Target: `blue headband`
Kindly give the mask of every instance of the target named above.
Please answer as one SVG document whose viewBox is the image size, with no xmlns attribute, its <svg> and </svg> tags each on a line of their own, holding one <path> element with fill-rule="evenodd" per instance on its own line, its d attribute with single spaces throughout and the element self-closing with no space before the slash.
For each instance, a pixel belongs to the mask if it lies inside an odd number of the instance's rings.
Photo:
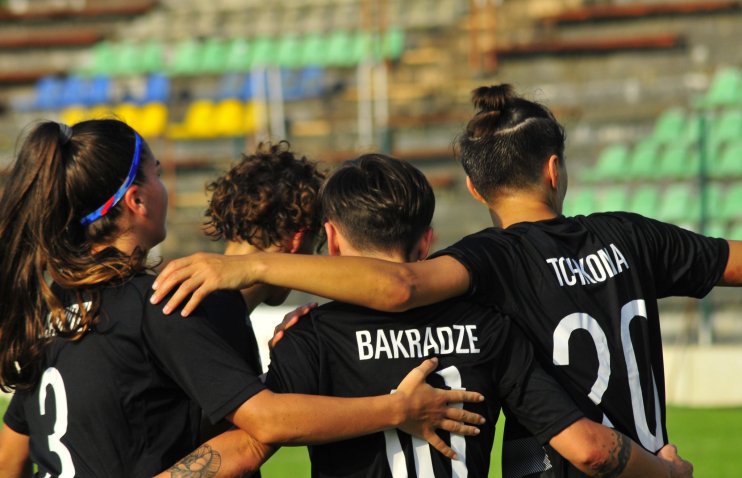
<svg viewBox="0 0 742 478">
<path fill-rule="evenodd" d="M 95 221 L 106 214 L 113 206 L 115 206 L 132 184 L 135 178 L 140 159 L 142 138 L 135 132 L 135 148 L 131 166 L 126 179 L 117 191 L 99 208 L 80 219 L 80 223 L 83 225 L 87 225 Z"/>
</svg>

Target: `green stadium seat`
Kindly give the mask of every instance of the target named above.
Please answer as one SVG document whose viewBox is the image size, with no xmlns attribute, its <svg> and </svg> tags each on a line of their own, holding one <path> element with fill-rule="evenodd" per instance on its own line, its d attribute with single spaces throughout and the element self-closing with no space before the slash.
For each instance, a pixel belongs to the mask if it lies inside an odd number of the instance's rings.
<svg viewBox="0 0 742 478">
<path fill-rule="evenodd" d="M 167 67 L 167 72 L 173 75 L 194 75 L 200 73 L 203 59 L 203 45 L 195 39 L 187 39 L 175 45 L 173 58 Z"/>
<path fill-rule="evenodd" d="M 355 66 L 358 61 L 354 53 L 355 40 L 355 36 L 346 31 L 335 31 L 328 36 L 326 47 L 326 60 L 328 66 L 344 67 Z"/>
<path fill-rule="evenodd" d="M 139 60 L 140 64 L 139 69 L 139 73 L 161 73 L 164 69 L 164 45 L 159 41 L 155 39 L 152 39 L 140 46 L 139 55 Z"/>
<path fill-rule="evenodd" d="M 742 110 L 728 110 L 723 112 L 712 124 L 709 133 L 709 145 L 711 150 L 718 154 L 723 146 L 729 143 L 742 139 Z"/>
<path fill-rule="evenodd" d="M 660 146 L 654 140 L 650 139 L 645 139 L 635 145 L 631 152 L 629 160 L 629 166 L 627 172 L 628 177 L 632 179 L 646 179 L 655 177 L 655 171 L 657 166 Z"/>
<path fill-rule="evenodd" d="M 638 187 L 629 197 L 627 206 L 627 210 L 648 217 L 657 217 L 660 197 L 660 192 L 657 187 L 650 185 Z"/>
<path fill-rule="evenodd" d="M 564 214 L 569 216 L 581 214 L 586 215 L 596 211 L 596 201 L 597 197 L 596 192 L 593 188 L 581 188 L 567 193 L 563 209 Z"/>
<path fill-rule="evenodd" d="M 629 161 L 629 150 L 624 144 L 613 144 L 604 148 L 601 152 L 594 167 L 586 172 L 582 179 L 590 181 L 613 180 L 627 179 L 627 170 Z"/>
<path fill-rule="evenodd" d="M 663 144 L 676 142 L 682 139 L 686 128 L 686 116 L 683 110 L 679 108 L 672 108 L 662 113 L 656 121 L 651 138 L 657 142 Z"/>
<path fill-rule="evenodd" d="M 705 226 L 704 230 L 698 231 L 707 236 L 712 237 L 727 238 L 727 228 L 723 222 L 712 221 Z"/>
<path fill-rule="evenodd" d="M 246 38 L 232 38 L 228 43 L 224 69 L 228 72 L 238 72 L 242 73 L 250 71 L 252 61 L 250 44 Z"/>
<path fill-rule="evenodd" d="M 301 49 L 301 64 L 307 66 L 324 66 L 326 63 L 326 40 L 325 36 L 319 33 L 312 33 L 303 38 Z"/>
<path fill-rule="evenodd" d="M 227 63 L 229 52 L 230 42 L 219 38 L 208 38 L 202 46 L 201 56 L 202 60 L 200 67 L 200 72 L 204 73 L 217 74 L 227 71 Z"/>
<path fill-rule="evenodd" d="M 742 184 L 737 184 L 730 186 L 719 207 L 718 217 L 723 220 L 728 220 L 742 219 Z"/>
<path fill-rule="evenodd" d="M 693 188 L 686 184 L 682 183 L 676 183 L 667 187 L 660 201 L 657 218 L 663 221 L 687 226 L 696 222 L 700 211 L 700 203 Z"/>
<path fill-rule="evenodd" d="M 280 41 L 271 37 L 263 36 L 255 39 L 252 43 L 252 59 L 251 64 L 252 68 L 261 68 L 273 65 L 276 65 L 277 55 L 277 48 Z"/>
<path fill-rule="evenodd" d="M 738 105 L 742 105 L 742 72 L 735 68 L 727 68 L 718 71 L 715 75 L 709 88 L 706 93 L 698 102 L 699 106 L 708 107 L 712 107 Z"/>
<path fill-rule="evenodd" d="M 720 178 L 738 178 L 742 177 L 742 139 L 728 144 L 722 149 L 713 169 L 713 174 Z"/>
<path fill-rule="evenodd" d="M 386 59 L 397 60 L 401 57 L 404 51 L 405 43 L 405 33 L 403 29 L 395 27 L 390 27 L 384 34 L 382 48 L 383 57 Z"/>
<path fill-rule="evenodd" d="M 688 179 L 698 175 L 700 167 L 700 158 L 697 147 L 690 147 L 683 143 L 675 142 L 666 146 L 660 157 L 654 174 L 657 179 Z"/>
<path fill-rule="evenodd" d="M 110 75 L 115 68 L 116 54 L 115 48 L 111 42 L 107 41 L 102 41 L 93 46 L 91 50 L 91 57 L 88 65 L 81 69 L 80 73 L 92 75 L 97 75 L 101 74 Z"/>
<path fill-rule="evenodd" d="M 613 187 L 603 190 L 598 194 L 596 210 L 605 212 L 612 211 L 625 211 L 628 204 L 628 190 L 624 187 Z"/>
<path fill-rule="evenodd" d="M 301 67 L 304 60 L 303 39 L 298 36 L 293 34 L 289 34 L 281 38 L 276 47 L 276 60 L 279 66 L 286 68 L 293 69 Z"/>
</svg>

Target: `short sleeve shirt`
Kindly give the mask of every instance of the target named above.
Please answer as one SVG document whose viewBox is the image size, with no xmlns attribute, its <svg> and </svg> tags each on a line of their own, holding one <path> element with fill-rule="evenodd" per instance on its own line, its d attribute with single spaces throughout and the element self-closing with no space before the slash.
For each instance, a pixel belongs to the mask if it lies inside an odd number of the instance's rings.
<svg viewBox="0 0 742 478">
<path fill-rule="evenodd" d="M 629 213 L 602 213 L 591 215 L 515 224 L 506 229 L 490 228 L 467 237 L 435 255 L 451 255 L 469 270 L 471 282 L 469 297 L 510 315 L 531 340 L 542 364 L 565 387 L 589 418 L 616 428 L 653 453 L 666 444 L 664 377 L 657 299 L 670 296 L 703 297 L 721 279 L 728 257 L 728 243 L 723 240 L 704 237 L 678 227 Z M 507 420 L 506 440 L 518 437 L 523 431 L 516 426 L 516 420 Z"/>
<path fill-rule="evenodd" d="M 488 419 L 479 436 L 466 438 L 440 433 L 465 460 L 451 462 L 421 440 L 394 430 L 326 445 L 310 447 L 313 477 L 390 477 L 395 476 L 448 477 L 457 476 L 486 477 L 494 434 L 501 403 L 505 403 L 543 443 L 582 416 L 568 396 L 535 363 L 530 345 L 517 328 L 511 327 L 509 319 L 493 312 L 490 308 L 463 301 L 450 301 L 400 314 L 385 313 L 336 302 L 321 307 L 290 329 L 274 349 L 266 383 L 273 391 L 354 397 L 392 393 L 401 380 L 426 357 L 439 357 L 439 369 L 428 378 L 431 384 L 438 387 L 481 391 L 486 397 L 485 403 L 464 405 Z"/>
<path fill-rule="evenodd" d="M 128 477 L 151 476 L 162 471 L 193 450 L 197 444 L 195 439 L 200 417 L 194 414 L 193 402 L 199 405 L 211 421 L 219 421 L 263 388 L 256 372 L 224 340 L 204 316 L 203 307 L 186 320 L 176 313 L 168 317 L 162 313 L 162 307 L 149 304 L 153 276 L 140 275 L 120 286 L 103 289 L 99 322 L 78 341 L 54 338 L 44 353 L 44 367 L 40 382 L 34 390 L 15 394 L 5 420 L 6 424 L 17 432 L 30 435 L 31 458 L 39 467 L 39 476 L 117 476 Z"/>
</svg>

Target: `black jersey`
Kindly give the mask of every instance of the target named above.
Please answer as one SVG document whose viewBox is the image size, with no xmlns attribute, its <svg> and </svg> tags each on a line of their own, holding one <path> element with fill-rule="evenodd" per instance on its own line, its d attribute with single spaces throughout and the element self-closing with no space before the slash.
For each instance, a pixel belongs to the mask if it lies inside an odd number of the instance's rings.
<svg viewBox="0 0 742 478">
<path fill-rule="evenodd" d="M 537 366 L 529 342 L 516 327 L 512 327 L 508 318 L 495 314 L 491 308 L 460 300 L 453 300 L 400 314 L 386 313 L 336 302 L 324 305 L 290 329 L 274 349 L 266 383 L 274 391 L 354 397 L 391 393 L 410 370 L 420 364 L 425 357 L 439 356 L 439 369 L 428 378 L 432 385 L 443 388 L 475 390 L 484 394 L 486 401 L 480 404 L 465 404 L 466 408 L 485 416 L 487 420 L 478 437 L 464 437 L 441 432 L 442 436 L 459 455 L 460 460 L 450 461 L 422 440 L 394 430 L 331 444 L 310 447 L 313 477 L 319 477 L 486 477 L 500 403 L 504 402 L 543 443 L 583 415 L 556 382 Z"/>
<path fill-rule="evenodd" d="M 452 255 L 469 270 L 471 281 L 469 296 L 509 314 L 531 339 L 541 362 L 572 395 L 588 417 L 617 429 L 653 453 L 666 444 L 664 373 L 657 299 L 669 296 L 703 297 L 720 280 L 728 258 L 728 244 L 723 240 L 704 237 L 674 226 L 629 213 L 602 213 L 591 215 L 515 224 L 506 229 L 490 228 L 467 237 L 435 255 Z M 505 432 L 504 477 L 523 476 L 543 468 L 543 450 L 535 446 L 532 464 L 519 457 L 530 444 L 516 439 L 522 431 L 508 419 Z"/>
<path fill-rule="evenodd" d="M 162 307 L 149 304 L 153 276 L 136 276 L 122 286 L 105 288 L 102 293 L 99 321 L 78 341 L 54 338 L 44 352 L 44 366 L 40 382 L 33 391 L 16 393 L 5 417 L 6 424 L 15 431 L 30 436 L 31 459 L 38 465 L 38 476 L 69 477 L 144 477 L 159 473 L 197 447 L 196 434 L 200 416 L 194 413 L 193 403 L 198 403 L 211 421 L 220 420 L 263 388 L 255 372 L 225 342 L 207 320 L 203 320 L 204 309 L 200 308 L 189 319 L 163 315 Z"/>
</svg>

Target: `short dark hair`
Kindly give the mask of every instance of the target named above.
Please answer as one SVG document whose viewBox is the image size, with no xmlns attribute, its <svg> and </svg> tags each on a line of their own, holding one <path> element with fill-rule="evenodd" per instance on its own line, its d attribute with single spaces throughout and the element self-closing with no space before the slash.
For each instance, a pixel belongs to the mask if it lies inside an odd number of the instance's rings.
<svg viewBox="0 0 742 478">
<path fill-rule="evenodd" d="M 207 212 L 207 234 L 213 238 L 234 241 L 244 241 L 263 250 L 272 245 L 279 245 L 289 236 L 301 230 L 316 234 L 321 228 L 317 197 L 324 177 L 315 164 L 303 156 L 299 157 L 291 151 L 289 142 L 282 141 L 276 144 L 266 142 L 259 144 L 254 154 L 242 155 L 242 160 L 225 174 L 209 184 L 207 188 L 212 194 Z"/>
<path fill-rule="evenodd" d="M 407 162 L 381 154 L 367 154 L 346 162 L 330 176 L 320 192 L 321 207 L 325 220 L 334 221 L 355 248 L 386 252 L 400 249 L 409 254 L 421 236 L 430 225 L 435 207 L 434 192 L 422 172 Z"/>
<path fill-rule="evenodd" d="M 552 154 L 564 161 L 565 134 L 563 126 L 559 124 L 550 110 L 544 106 L 516 95 L 513 86 L 506 84 L 476 88 L 472 95 L 472 101 L 478 110 L 458 139 L 458 152 L 463 168 L 480 194 L 488 198 L 503 188 L 524 189 L 538 185 L 544 163 Z"/>
</svg>

